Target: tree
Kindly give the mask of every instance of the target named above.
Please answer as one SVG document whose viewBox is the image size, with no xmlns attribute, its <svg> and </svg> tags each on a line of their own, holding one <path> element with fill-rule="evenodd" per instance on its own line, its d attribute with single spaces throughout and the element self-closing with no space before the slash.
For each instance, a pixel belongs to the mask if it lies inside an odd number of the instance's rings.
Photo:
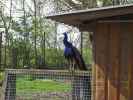
<svg viewBox="0 0 133 100">
<path fill-rule="evenodd" d="M 0 71 L 2 68 L 1 64 L 2 60 L 2 34 L 4 33 L 0 32 Z"/>
<path fill-rule="evenodd" d="M 54 0 L 53 2 L 55 5 L 55 12 L 69 11 L 76 10 L 82 10 L 95 7 L 97 6 L 97 0 Z"/>
<path fill-rule="evenodd" d="M 114 5 L 118 5 L 127 4 L 133 2 L 133 0 L 97 0 L 100 1 L 102 4 L 102 6 L 107 6 Z"/>
<path fill-rule="evenodd" d="M 10 9 L 9 16 L 5 15 L 4 12 L 4 6 L 1 6 L 0 12 L 0 16 L 2 20 L 4 28 L 5 28 L 5 46 L 4 55 L 5 53 L 4 58 L 4 64 L 6 68 L 7 62 L 7 48 L 9 41 L 8 42 L 9 38 L 8 40 L 9 36 L 9 30 L 11 26 L 12 20 L 12 7 L 13 3 L 12 5 L 12 0 L 10 2 L 10 6 L 9 11 Z"/>
</svg>

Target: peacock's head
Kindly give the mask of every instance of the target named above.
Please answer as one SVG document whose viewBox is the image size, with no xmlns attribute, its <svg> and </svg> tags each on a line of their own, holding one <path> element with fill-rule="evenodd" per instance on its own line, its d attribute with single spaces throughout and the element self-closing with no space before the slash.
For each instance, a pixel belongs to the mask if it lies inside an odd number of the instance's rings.
<svg viewBox="0 0 133 100">
<path fill-rule="evenodd" d="M 62 33 L 65 35 L 63 36 L 67 36 L 67 32 Z"/>
<path fill-rule="evenodd" d="M 63 35 L 64 35 L 64 39 L 66 39 L 67 41 L 68 37 L 67 32 L 64 32 Z"/>
</svg>

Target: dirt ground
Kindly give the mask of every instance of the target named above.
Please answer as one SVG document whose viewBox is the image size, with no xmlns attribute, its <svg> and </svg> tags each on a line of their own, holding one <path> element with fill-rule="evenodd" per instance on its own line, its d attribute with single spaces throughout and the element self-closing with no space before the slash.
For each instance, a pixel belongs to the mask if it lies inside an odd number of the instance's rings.
<svg viewBox="0 0 133 100">
<path fill-rule="evenodd" d="M 0 88 L 0 98 L 1 96 L 1 86 Z"/>
<path fill-rule="evenodd" d="M 71 100 L 71 98 L 70 94 L 66 93 L 56 93 L 52 92 L 54 93 L 40 93 L 32 94 L 32 96 L 16 96 L 16 100 Z"/>
<path fill-rule="evenodd" d="M 1 87 L 0 89 L 0 98 L 1 96 Z"/>
</svg>

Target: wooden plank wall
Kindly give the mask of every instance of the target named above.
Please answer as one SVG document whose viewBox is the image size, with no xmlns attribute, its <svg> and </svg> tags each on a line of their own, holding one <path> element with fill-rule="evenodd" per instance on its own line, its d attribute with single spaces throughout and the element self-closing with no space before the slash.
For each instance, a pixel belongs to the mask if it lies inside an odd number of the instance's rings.
<svg viewBox="0 0 133 100">
<path fill-rule="evenodd" d="M 133 96 L 133 23 L 117 23 L 113 22 L 111 23 L 98 23 L 96 28 L 96 32 L 94 34 L 94 45 L 95 51 L 94 49 L 95 57 L 95 82 L 96 86 L 93 88 L 97 91 L 95 91 L 95 100 L 132 100 Z"/>
</svg>

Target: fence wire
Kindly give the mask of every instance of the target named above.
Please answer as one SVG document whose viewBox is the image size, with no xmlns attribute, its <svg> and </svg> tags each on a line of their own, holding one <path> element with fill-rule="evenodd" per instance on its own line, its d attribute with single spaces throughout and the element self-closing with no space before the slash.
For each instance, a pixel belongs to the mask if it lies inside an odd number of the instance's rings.
<svg viewBox="0 0 133 100">
<path fill-rule="evenodd" d="M 90 72 L 78 71 L 73 72 L 62 70 L 28 70 L 24 69 L 26 70 L 7 70 L 6 72 L 6 76 L 4 84 L 4 100 L 91 100 L 91 80 L 92 80 Z"/>
</svg>

